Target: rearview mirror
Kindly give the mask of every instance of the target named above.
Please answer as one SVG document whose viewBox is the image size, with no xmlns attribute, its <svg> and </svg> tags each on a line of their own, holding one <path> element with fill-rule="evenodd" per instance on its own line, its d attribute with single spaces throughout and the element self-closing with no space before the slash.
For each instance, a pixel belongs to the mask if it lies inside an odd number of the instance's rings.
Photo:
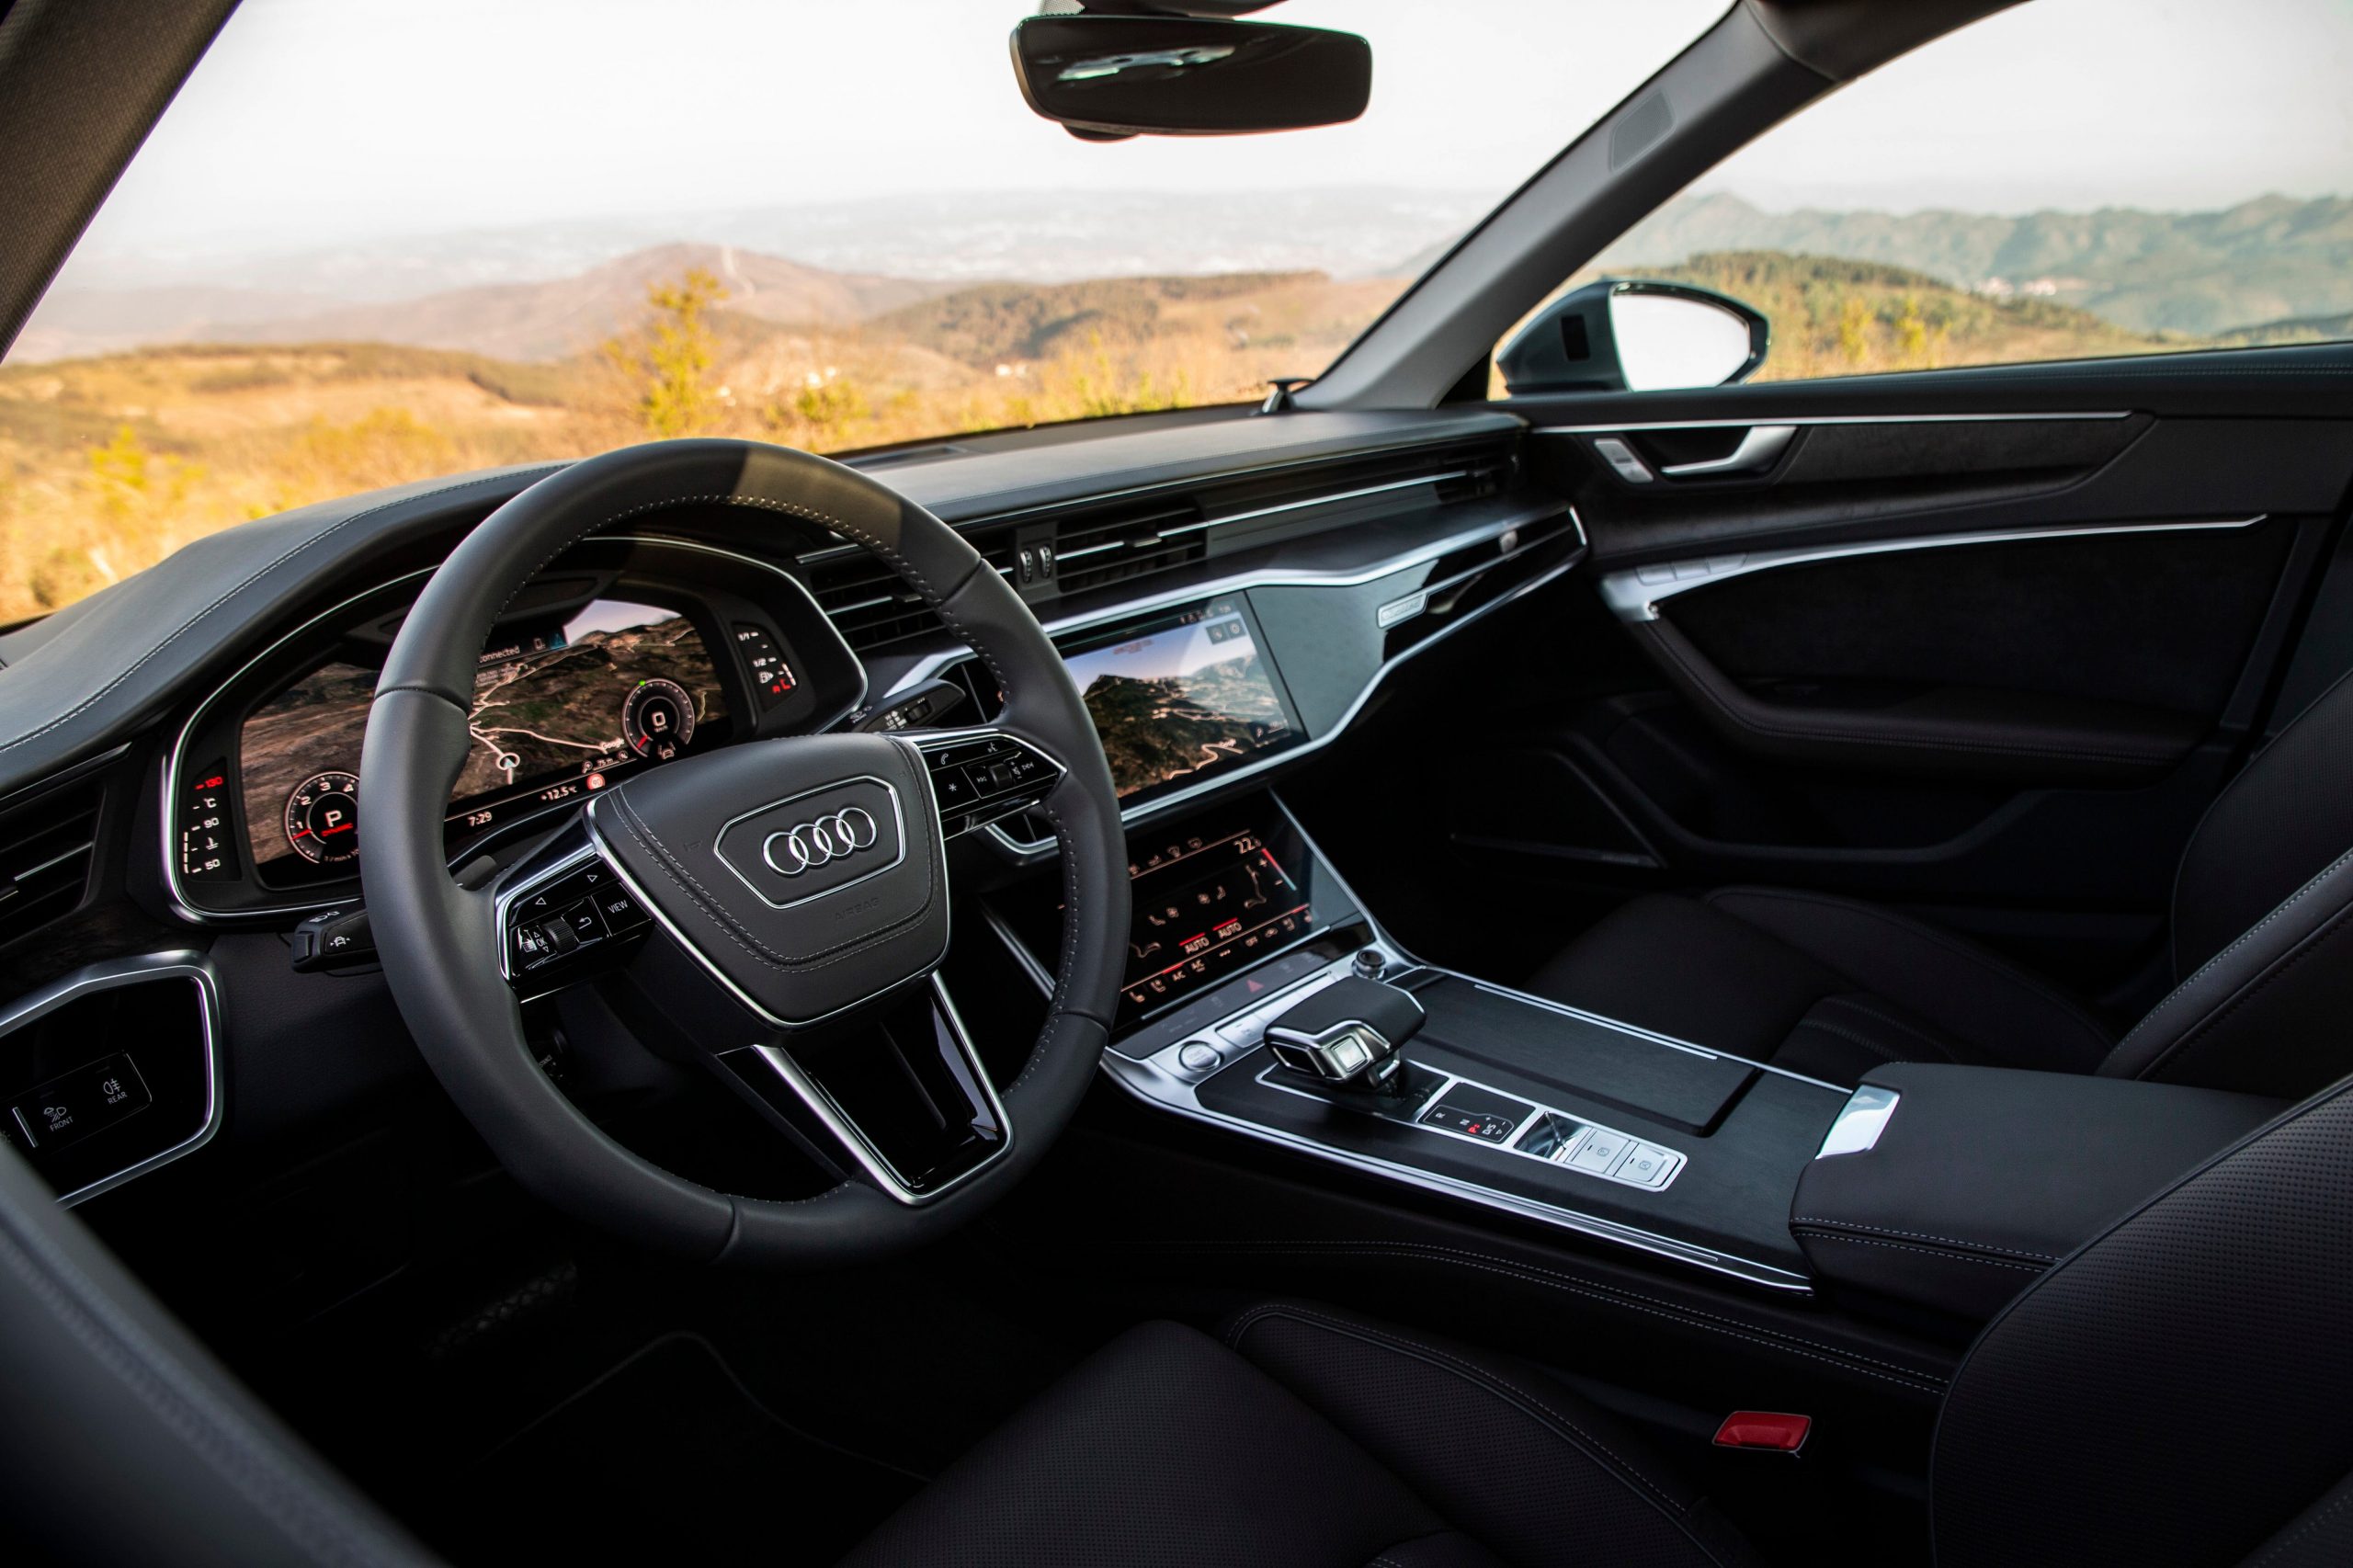
<svg viewBox="0 0 2353 1568">
<path fill-rule="evenodd" d="M 1030 108 L 1087 140 L 1116 140 L 1136 135 L 1225 135 L 1293 130 L 1344 122 L 1360 116 L 1370 97 L 1372 56 L 1366 40 L 1346 32 L 1256 22 L 1154 16 L 1079 15 L 1028 17 L 1016 26 L 1011 44 L 1017 77 Z"/>
<path fill-rule="evenodd" d="M 1735 299 L 1688 285 L 1647 280 L 1605 279 L 1574 290 L 1544 309 L 1495 357 L 1508 393 L 1639 391 L 1719 386 L 1743 381 L 1764 362 L 1769 345 L 1769 324 L 1764 316 Z"/>
</svg>

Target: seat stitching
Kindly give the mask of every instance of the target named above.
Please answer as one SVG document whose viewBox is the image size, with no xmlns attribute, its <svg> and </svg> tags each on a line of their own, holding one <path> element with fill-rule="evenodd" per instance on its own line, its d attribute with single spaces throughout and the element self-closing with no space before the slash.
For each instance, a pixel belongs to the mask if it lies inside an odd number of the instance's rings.
<svg viewBox="0 0 2353 1568">
<path fill-rule="evenodd" d="M 1849 994 L 1822 998 L 1817 1006 L 1842 1006 L 1893 1028 L 1901 1030 L 1937 1051 L 1946 1061 L 1958 1063 L 1959 1060 L 1948 1044 L 1920 1026 L 1867 1006 Z"/>
<path fill-rule="evenodd" d="M 1447 1364 L 1463 1379 L 1494 1393 L 1516 1394 L 1583 1442 L 1576 1447 L 1589 1446 L 1624 1473 L 1620 1478 L 1637 1481 L 1665 1506 L 1680 1516 L 1686 1508 L 1605 1443 L 1552 1407 L 1551 1403 L 1510 1380 L 1450 1353 L 1392 1332 L 1372 1330 L 1302 1308 L 1273 1302 L 1252 1311 L 1238 1321 L 1228 1340 L 1237 1352 L 1248 1329 L 1269 1317 L 1288 1316 L 1320 1324 L 1331 1331 L 1400 1348 L 1415 1351 Z"/>
<path fill-rule="evenodd" d="M 2144 1028 L 2156 1019 L 2173 999 L 2187 993 L 2217 966 L 2243 948 L 2337 871 L 2353 863 L 2353 850 L 2347 851 L 2297 890 L 2274 909 L 2174 989 L 2118 1042 L 2119 1047 L 2129 1042 Z"/>
<path fill-rule="evenodd" d="M 1192 1243 L 1198 1250 L 1265 1253 L 1269 1255 L 1395 1256 L 1403 1253 L 1404 1261 L 1433 1263 L 1450 1258 L 1449 1267 L 1468 1267 L 1652 1315 L 1685 1320 L 1685 1326 L 1702 1328 L 1891 1381 L 1917 1381 L 1932 1392 L 1949 1381 L 1941 1376 L 1770 1328 L 1740 1324 L 1711 1312 L 1615 1286 L 1586 1282 L 1544 1267 L 1438 1244 L 1404 1242 Z"/>
<path fill-rule="evenodd" d="M 1946 1260 L 1970 1262 L 2039 1274 L 2046 1272 L 2046 1266 L 1953 1250 L 1925 1247 L 1901 1243 L 1875 1240 L 1861 1236 L 1823 1231 L 1815 1233 L 1817 1239 L 1835 1241 L 1851 1244 L 1899 1250 Z"/>
<path fill-rule="evenodd" d="M 2246 1558 L 2240 1568 L 2260 1568 L 2265 1561 L 2277 1558 L 2280 1553 L 2325 1522 L 2331 1516 L 2343 1510 L 2348 1503 L 2353 1503 L 2353 1492 L 2342 1492 L 2304 1520 L 2290 1533 L 2266 1544 L 2256 1556 Z"/>
<path fill-rule="evenodd" d="M 2243 1006 L 2341 931 L 2348 915 L 2353 915 L 2353 903 L 2336 912 L 2324 925 L 2300 941 L 2294 949 L 2271 961 L 2262 972 L 2235 987 L 2220 1006 L 2205 1015 L 2154 1056 L 2140 1077 L 2146 1077 L 2179 1055 L 2186 1055 L 2213 1039 L 2216 1028 Z"/>
<path fill-rule="evenodd" d="M 1899 1059 L 1894 1050 L 1839 1026 L 1813 1018 L 1802 1018 L 1790 1030 L 1792 1038 L 1800 1029 L 1812 1028 L 1832 1035 L 1871 1051 L 1884 1062 L 1893 1062 Z"/>
<path fill-rule="evenodd" d="M 1719 897 L 1728 895 L 1804 903 L 1866 917 L 1932 945 L 1987 973 L 2051 1002 L 2097 1039 L 2103 1052 L 2111 1048 L 2108 1034 L 2074 1000 L 2028 972 L 1993 960 L 1992 956 L 1956 942 L 1926 924 L 1905 919 L 1864 903 L 1823 897 L 1788 890 L 1759 887 L 1738 886 L 1715 890 L 1705 900 L 1720 909 Z M 1786 942 L 1789 938 L 1769 931 L 1766 933 Z M 1723 911 L 1730 918 L 1743 918 L 1730 910 Z"/>
<path fill-rule="evenodd" d="M 2058 1256 L 2038 1253 L 2028 1249 L 2001 1246 L 1997 1244 L 1870 1225 L 1828 1218 L 1795 1216 L 1790 1223 L 1824 1227 L 1843 1231 L 1856 1231 L 1876 1235 L 1940 1243 L 1954 1246 L 1984 1252 L 2007 1254 L 2019 1259 L 2037 1259 L 2046 1264 L 2058 1262 Z"/>
</svg>

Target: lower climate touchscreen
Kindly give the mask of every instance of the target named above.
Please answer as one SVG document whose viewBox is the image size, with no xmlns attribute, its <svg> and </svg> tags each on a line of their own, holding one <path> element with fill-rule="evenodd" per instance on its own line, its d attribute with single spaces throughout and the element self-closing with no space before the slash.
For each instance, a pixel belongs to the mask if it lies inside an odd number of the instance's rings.
<svg viewBox="0 0 2353 1568">
<path fill-rule="evenodd" d="M 1264 836 L 1247 829 L 1218 836 L 1183 838 L 1148 856 L 1131 866 L 1131 932 L 1123 994 L 1129 1007 L 1150 1012 L 1217 982 L 1313 933 L 1317 919 L 1301 874 L 1287 867 Z"/>
<path fill-rule="evenodd" d="M 1063 658 L 1094 721 L 1121 799 L 1130 804 L 1195 782 L 1257 756 L 1297 744 L 1302 737 L 1275 671 L 1259 646 L 1255 627 L 1241 596 L 1227 596 L 1063 644 Z"/>
</svg>

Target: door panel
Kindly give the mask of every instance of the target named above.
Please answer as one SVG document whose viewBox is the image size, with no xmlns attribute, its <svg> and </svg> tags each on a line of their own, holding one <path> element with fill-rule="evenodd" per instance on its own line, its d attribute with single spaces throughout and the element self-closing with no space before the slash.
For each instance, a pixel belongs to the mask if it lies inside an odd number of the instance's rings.
<svg viewBox="0 0 2353 1568">
<path fill-rule="evenodd" d="M 1562 591 L 1581 600 L 1543 631 L 1566 692 L 1457 768 L 1477 830 L 1457 836 L 1479 869 L 1590 890 L 1769 881 L 1892 900 L 1972 932 L 2128 1009 L 2148 990 L 2174 865 L 2200 815 L 2268 722 L 2302 626 L 2346 619 L 2315 597 L 2353 474 L 2353 351 L 2330 347 L 1510 402 L 1530 422 L 1530 466 L 1574 501 L 1594 549 L 1590 567 Z M 1688 467 L 1760 449 L 1752 431 L 1795 426 L 1752 472 Z"/>
</svg>

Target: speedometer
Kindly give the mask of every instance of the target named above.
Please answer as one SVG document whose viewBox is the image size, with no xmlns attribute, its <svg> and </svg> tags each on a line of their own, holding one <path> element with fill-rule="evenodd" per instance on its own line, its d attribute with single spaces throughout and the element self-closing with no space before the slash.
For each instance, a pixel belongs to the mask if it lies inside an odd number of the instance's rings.
<svg viewBox="0 0 2353 1568">
<path fill-rule="evenodd" d="M 306 778 L 288 795 L 282 824 L 287 840 L 295 852 L 314 864 L 347 861 L 358 855 L 358 778 L 348 771 L 330 770 Z"/>
<path fill-rule="evenodd" d="M 666 761 L 677 755 L 691 741 L 696 725 L 694 699 L 683 687 L 671 679 L 656 677 L 641 681 L 624 699 L 620 718 L 623 739 L 640 757 Z"/>
</svg>

